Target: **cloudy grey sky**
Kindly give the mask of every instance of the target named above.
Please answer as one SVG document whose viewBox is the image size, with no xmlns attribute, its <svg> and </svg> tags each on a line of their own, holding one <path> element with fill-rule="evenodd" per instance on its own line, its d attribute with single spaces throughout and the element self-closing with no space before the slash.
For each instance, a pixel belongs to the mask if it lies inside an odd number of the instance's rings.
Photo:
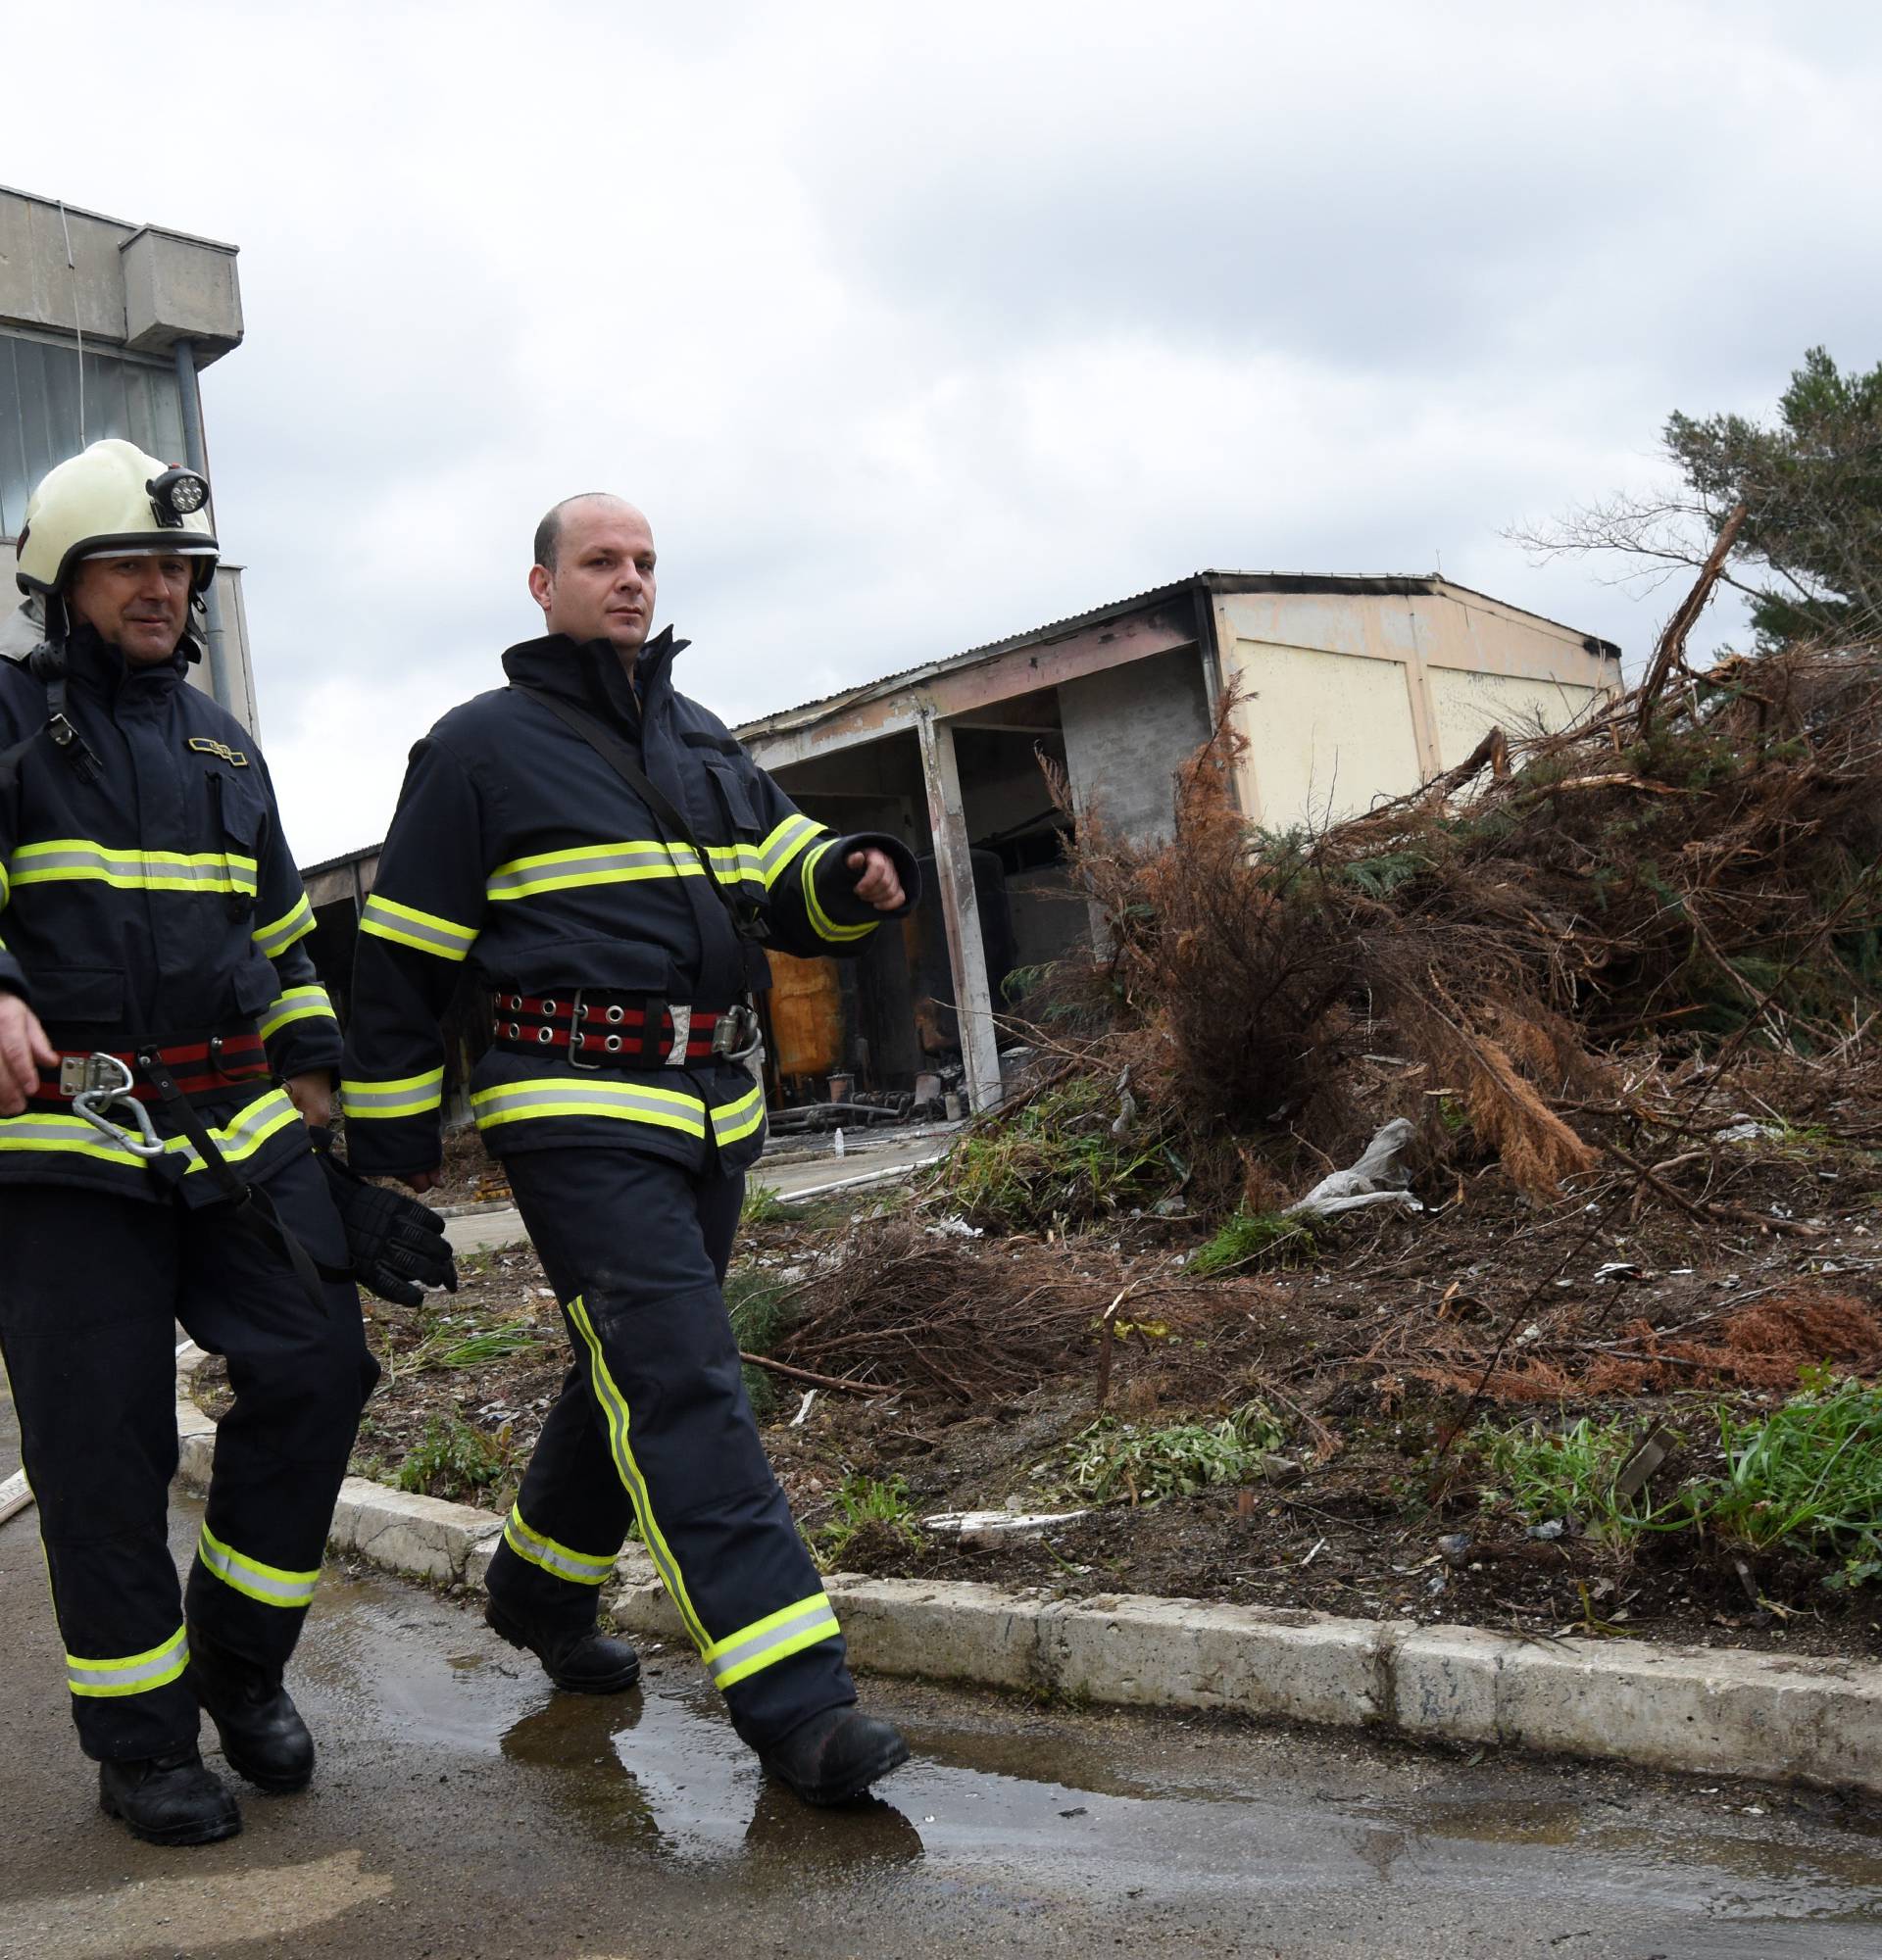
<svg viewBox="0 0 1882 1960">
<path fill-rule="evenodd" d="M 265 737 L 297 851 L 309 861 L 381 835 L 409 744 L 445 706 L 498 680 L 497 653 L 538 626 L 523 584 L 535 516 L 570 490 L 613 486 L 648 508 L 662 552 L 661 615 L 693 640 L 681 683 L 734 721 L 1166 581 L 1201 566 L 1445 573 L 1642 652 L 1671 600 L 1613 588 L 1589 564 L 1531 565 L 1500 531 L 1597 493 L 1655 480 L 1657 431 L 1669 409 L 1766 411 L 1808 344 L 1866 367 L 1882 355 L 1882 257 L 1876 252 L 1882 11 L 1869 4 L 1290 4 L 769 5 L 440 4 L 88 3 L 9 13 L 0 179 L 104 212 L 237 242 L 249 340 L 204 377 L 222 536 L 247 575 Z"/>
</svg>

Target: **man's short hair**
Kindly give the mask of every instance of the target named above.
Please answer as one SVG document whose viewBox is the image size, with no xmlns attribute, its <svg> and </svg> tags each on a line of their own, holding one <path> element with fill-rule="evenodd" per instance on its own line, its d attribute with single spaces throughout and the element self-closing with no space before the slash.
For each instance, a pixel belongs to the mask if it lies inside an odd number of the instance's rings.
<svg viewBox="0 0 1882 1960">
<path fill-rule="evenodd" d="M 533 544 L 533 563 L 552 572 L 556 569 L 565 511 L 576 503 L 593 500 L 619 501 L 611 492 L 583 492 L 570 496 L 552 507 L 536 527 Z"/>
</svg>

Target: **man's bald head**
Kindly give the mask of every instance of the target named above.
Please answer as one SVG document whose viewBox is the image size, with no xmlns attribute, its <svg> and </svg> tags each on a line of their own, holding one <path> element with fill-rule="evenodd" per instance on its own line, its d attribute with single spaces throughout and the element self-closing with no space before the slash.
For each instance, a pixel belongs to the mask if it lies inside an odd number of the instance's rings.
<svg viewBox="0 0 1882 1960">
<path fill-rule="evenodd" d="M 533 563 L 553 572 L 556 568 L 564 532 L 566 515 L 577 507 L 588 505 L 612 506 L 636 517 L 645 525 L 646 519 L 634 507 L 613 493 L 587 492 L 575 494 L 559 502 L 546 513 L 536 527 L 533 544 Z"/>
<path fill-rule="evenodd" d="M 651 628 L 655 600 L 655 552 L 649 521 L 635 507 L 608 493 L 583 493 L 561 502 L 544 516 L 535 536 L 535 563 L 529 574 L 529 590 L 544 612 L 547 630 L 582 644 L 608 639 L 630 668 Z"/>
</svg>

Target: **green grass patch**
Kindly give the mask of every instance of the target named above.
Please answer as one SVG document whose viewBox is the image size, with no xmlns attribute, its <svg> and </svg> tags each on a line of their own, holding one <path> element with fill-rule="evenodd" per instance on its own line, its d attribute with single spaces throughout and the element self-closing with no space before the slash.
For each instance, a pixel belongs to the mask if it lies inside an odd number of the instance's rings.
<svg viewBox="0 0 1882 1960">
<path fill-rule="evenodd" d="M 1149 1427 L 1106 1415 L 1082 1430 L 1068 1446 L 1067 1483 L 1073 1493 L 1102 1504 L 1125 1498 L 1132 1504 L 1153 1503 L 1171 1496 L 1192 1495 L 1212 1488 L 1246 1483 L 1259 1475 L 1263 1457 L 1281 1444 L 1281 1425 L 1263 1404 L 1253 1400 L 1215 1423 L 1190 1422 Z"/>
<path fill-rule="evenodd" d="M 1189 1258 L 1188 1271 L 1199 1277 L 1210 1277 L 1268 1258 L 1286 1266 L 1310 1263 L 1318 1250 L 1312 1228 L 1305 1219 L 1268 1212 L 1242 1212 L 1235 1214 Z"/>
<path fill-rule="evenodd" d="M 535 1350 L 543 1345 L 543 1332 L 532 1319 L 518 1319 L 469 1330 L 446 1319 L 438 1323 L 413 1349 L 400 1358 L 399 1373 L 419 1373 L 433 1369 L 455 1370 L 481 1367 L 512 1356 Z"/>
<path fill-rule="evenodd" d="M 469 1501 L 505 1480 L 512 1470 L 512 1450 L 509 1425 L 492 1435 L 477 1430 L 456 1417 L 433 1416 L 418 1444 L 408 1452 L 397 1473 L 396 1485 L 399 1490 Z"/>
<path fill-rule="evenodd" d="M 1123 1100 L 1113 1082 L 1081 1074 L 1041 1093 L 1017 1112 L 965 1137 L 948 1156 L 939 1185 L 973 1222 L 1008 1231 L 1063 1230 L 1146 1205 L 1180 1187 L 1184 1169 L 1140 1111 L 1120 1137 L 1113 1133 Z"/>
<path fill-rule="evenodd" d="M 1481 1426 L 1472 1439 L 1481 1458 L 1497 1481 L 1482 1491 L 1483 1500 L 1491 1506 L 1507 1501 L 1531 1525 L 1559 1519 L 1613 1544 L 1624 1544 L 1645 1532 L 1686 1529 L 1695 1522 L 1697 1492 L 1687 1488 L 1657 1501 L 1651 1477 L 1632 1495 L 1623 1495 L 1615 1484 L 1639 1438 L 1636 1428 L 1621 1422 L 1597 1423 L 1584 1416 L 1565 1431 L 1552 1432 L 1538 1423 L 1510 1431 Z"/>
<path fill-rule="evenodd" d="M 860 1530 L 868 1524 L 885 1526 L 906 1543 L 916 1546 L 923 1543 L 922 1534 L 915 1518 L 905 1480 L 899 1475 L 880 1480 L 855 1472 L 847 1477 L 833 1497 L 837 1516 L 818 1533 L 819 1548 L 828 1559 L 839 1558 Z"/>
<path fill-rule="evenodd" d="M 1742 1425 L 1721 1409 L 1718 1422 L 1728 1468 L 1709 1497 L 1708 1515 L 1714 1528 L 1760 1549 L 1786 1543 L 1820 1555 L 1845 1559 L 1844 1584 L 1882 1576 L 1882 1389 L 1852 1380 L 1834 1381 L 1825 1368 L 1808 1371 L 1804 1391 L 1762 1420 Z"/>
<path fill-rule="evenodd" d="M 793 1216 L 793 1208 L 784 1202 L 777 1188 L 754 1180 L 746 1185 L 741 1207 L 741 1224 L 746 1226 L 783 1221 Z"/>
<path fill-rule="evenodd" d="M 1656 1494 L 1651 1478 L 1629 1496 L 1618 1492 L 1615 1481 L 1637 1439 L 1630 1425 L 1583 1418 L 1560 1433 L 1535 1424 L 1511 1431 L 1480 1426 L 1471 1441 L 1496 1481 L 1481 1492 L 1486 1505 L 1507 1503 L 1531 1524 L 1559 1518 L 1619 1546 L 1647 1532 L 1696 1531 L 1764 1551 L 1784 1546 L 1843 1565 L 1825 1584 L 1847 1587 L 1882 1578 L 1882 1387 L 1834 1378 L 1826 1367 L 1806 1369 L 1804 1390 L 1767 1415 L 1741 1421 L 1728 1406 L 1714 1411 L 1726 1466 L 1722 1474 L 1688 1479 L 1676 1490 Z"/>
<path fill-rule="evenodd" d="M 728 1275 L 723 1290 L 737 1348 L 746 1353 L 768 1354 L 789 1317 L 787 1291 L 768 1270 L 748 1266 Z M 743 1375 L 747 1396 L 759 1422 L 767 1421 L 776 1410 L 779 1393 L 774 1378 L 767 1371 L 745 1363 Z"/>
</svg>

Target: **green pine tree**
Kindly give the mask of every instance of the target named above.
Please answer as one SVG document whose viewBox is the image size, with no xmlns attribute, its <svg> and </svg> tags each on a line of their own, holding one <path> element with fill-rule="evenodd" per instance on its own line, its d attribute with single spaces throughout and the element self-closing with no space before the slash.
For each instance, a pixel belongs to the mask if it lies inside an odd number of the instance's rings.
<svg viewBox="0 0 1882 1960">
<path fill-rule="evenodd" d="M 1844 640 L 1871 636 L 1882 622 L 1882 362 L 1866 372 L 1843 373 L 1823 347 L 1810 349 L 1779 402 L 1777 422 L 1768 426 L 1733 414 L 1697 419 L 1675 412 L 1664 428 L 1665 446 L 1708 514 L 1719 520 L 1741 500 L 1749 511 L 1734 552 L 1741 565 L 1766 574 L 1752 589 L 1752 616 L 1761 646 L 1774 647 L 1808 640 Z"/>
</svg>

